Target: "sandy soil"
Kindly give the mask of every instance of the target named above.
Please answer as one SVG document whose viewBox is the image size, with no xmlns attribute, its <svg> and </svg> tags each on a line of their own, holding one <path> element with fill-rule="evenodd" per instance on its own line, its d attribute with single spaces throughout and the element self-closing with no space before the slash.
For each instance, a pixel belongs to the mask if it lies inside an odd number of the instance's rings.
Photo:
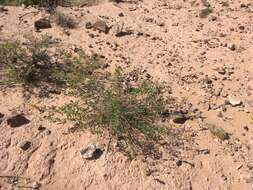
<svg viewBox="0 0 253 190">
<path fill-rule="evenodd" d="M 88 53 L 98 53 L 104 55 L 111 71 L 118 65 L 128 71 L 139 68 L 143 73 L 148 73 L 155 79 L 165 83 L 170 87 L 171 95 L 179 100 L 185 100 L 200 111 L 203 119 L 193 119 L 179 126 L 191 131 L 193 142 L 189 143 L 190 147 L 181 149 L 180 159 L 185 161 L 181 166 L 177 166 L 176 159 L 171 159 L 165 152 L 160 160 L 144 161 L 140 158 L 130 162 L 121 152 L 107 150 L 108 139 L 94 135 L 87 131 L 75 133 L 68 133 L 71 124 L 59 124 L 51 123 L 40 116 L 23 95 L 23 90 L 20 86 L 0 92 L 0 113 L 4 114 L 0 127 L 0 189 L 43 189 L 47 190 L 58 189 L 66 190 L 73 189 L 150 189 L 158 190 L 162 189 L 199 190 L 253 190 L 253 124 L 249 122 L 253 112 L 253 30 L 252 25 L 253 3 L 249 0 L 227 1 L 217 0 L 209 0 L 214 11 L 206 18 L 200 18 L 199 14 L 204 7 L 200 0 L 192 0 L 188 1 L 180 0 L 169 1 L 163 0 L 145 0 L 138 2 L 124 2 L 116 4 L 108 1 L 95 6 L 78 8 L 65 8 L 64 10 L 78 21 L 78 28 L 69 30 L 65 30 L 53 23 L 52 28 L 43 30 L 39 33 L 34 30 L 34 21 L 44 17 L 51 17 L 46 11 L 38 11 L 34 8 L 12 7 L 7 7 L 8 11 L 0 12 L 0 41 L 17 39 L 22 40 L 25 35 L 39 35 L 47 34 L 59 40 L 59 47 L 64 47 L 68 49 L 82 48 Z M 92 143 L 96 144 L 105 150 L 100 158 L 96 160 L 84 160 L 80 154 L 80 150 Z M 221 141 L 214 137 L 205 127 L 206 123 L 214 124 L 223 128 L 231 134 L 229 140 Z M 7 118 L 16 113 L 24 113 L 31 123 L 18 128 L 11 128 L 7 123 Z M 107 34 L 85 28 L 85 24 L 99 19 L 104 20 L 111 29 Z M 41 105 L 60 105 L 64 100 L 58 96 L 53 96 L 47 99 L 33 99 L 31 103 Z M 225 103 L 233 96 L 242 101 L 241 105 L 235 106 Z M 33 145 L 26 151 L 21 150 L 19 144 L 23 141 L 31 141 Z M 115 27 L 122 26 L 126 35 L 120 37 L 115 35 Z M 45 129 L 41 130 L 42 125 Z"/>
</svg>

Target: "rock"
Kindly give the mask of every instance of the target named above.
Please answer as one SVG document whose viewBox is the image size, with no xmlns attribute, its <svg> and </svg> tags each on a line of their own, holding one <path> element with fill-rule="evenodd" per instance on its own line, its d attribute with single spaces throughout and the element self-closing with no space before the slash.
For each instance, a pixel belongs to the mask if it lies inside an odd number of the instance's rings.
<svg viewBox="0 0 253 190">
<path fill-rule="evenodd" d="M 16 115 L 8 119 L 7 120 L 7 124 L 11 126 L 9 127 L 15 128 L 20 127 L 29 123 L 30 123 L 30 120 L 26 118 L 23 114 L 20 114 Z"/>
<path fill-rule="evenodd" d="M 93 26 L 91 22 L 87 22 L 85 25 L 85 28 L 88 29 L 92 29 Z"/>
<path fill-rule="evenodd" d="M 181 166 L 183 162 L 182 160 L 177 160 L 176 163 L 177 166 Z"/>
<path fill-rule="evenodd" d="M 203 81 L 204 81 L 205 84 L 209 84 L 209 85 L 213 83 L 212 80 L 213 79 L 211 79 L 206 75 Z"/>
<path fill-rule="evenodd" d="M 226 74 L 226 70 L 223 68 L 218 68 L 217 71 L 219 74 L 224 75 Z"/>
<path fill-rule="evenodd" d="M 221 140 L 227 140 L 229 139 L 229 135 L 223 128 L 215 126 L 216 125 L 208 124 L 207 126 L 211 133 L 215 136 Z"/>
<path fill-rule="evenodd" d="M 29 141 L 24 141 L 20 143 L 19 146 L 23 151 L 24 151 L 28 150 L 31 146 L 31 142 Z"/>
<path fill-rule="evenodd" d="M 249 131 L 249 127 L 247 126 L 243 126 L 243 129 L 248 132 Z"/>
<path fill-rule="evenodd" d="M 228 43 L 227 47 L 231 50 L 233 51 L 236 50 L 236 45 L 232 43 Z"/>
<path fill-rule="evenodd" d="M 88 160 L 97 159 L 102 155 L 103 151 L 100 149 L 96 147 L 97 146 L 92 144 L 90 145 L 86 148 L 80 150 L 80 153 L 83 158 Z"/>
<path fill-rule="evenodd" d="M 204 154 L 207 155 L 205 154 L 210 154 L 210 150 L 208 149 L 202 149 L 197 151 L 199 152 L 197 153 Z"/>
<path fill-rule="evenodd" d="M 108 33 L 109 32 L 109 28 L 105 21 L 100 20 L 96 21 L 93 25 L 92 23 L 92 28 L 93 28 L 101 32 Z"/>
<path fill-rule="evenodd" d="M 43 127 L 41 124 L 38 128 L 38 131 L 42 131 L 46 130 L 46 127 Z"/>
<path fill-rule="evenodd" d="M 33 182 L 31 185 L 31 188 L 35 190 L 40 188 L 41 186 L 41 184 L 37 182 Z"/>
<path fill-rule="evenodd" d="M 3 120 L 4 116 L 5 115 L 0 112 L 0 125 Z"/>
<path fill-rule="evenodd" d="M 120 17 L 124 17 L 124 14 L 122 12 L 117 15 Z"/>
<path fill-rule="evenodd" d="M 47 29 L 52 27 L 51 24 L 50 20 L 45 18 L 42 18 L 34 22 L 34 26 L 37 31 L 39 31 L 41 29 Z"/>
<path fill-rule="evenodd" d="M 233 106 L 238 106 L 242 104 L 242 100 L 240 98 L 233 96 L 228 96 L 228 102 Z"/>
<path fill-rule="evenodd" d="M 0 6 L 0 13 L 3 12 L 7 12 L 9 10 L 3 6 Z"/>
<path fill-rule="evenodd" d="M 125 23 L 121 22 L 119 23 L 114 24 L 111 28 L 111 33 L 116 36 L 118 37 L 123 36 L 121 34 L 125 33 L 123 32 L 124 28 L 124 24 Z"/>
<path fill-rule="evenodd" d="M 240 31 L 241 30 L 245 30 L 245 27 L 243 26 L 239 26 Z"/>
<path fill-rule="evenodd" d="M 183 124 L 190 118 L 181 112 L 172 112 L 174 113 L 170 114 L 170 116 L 174 123 L 179 124 Z"/>
</svg>

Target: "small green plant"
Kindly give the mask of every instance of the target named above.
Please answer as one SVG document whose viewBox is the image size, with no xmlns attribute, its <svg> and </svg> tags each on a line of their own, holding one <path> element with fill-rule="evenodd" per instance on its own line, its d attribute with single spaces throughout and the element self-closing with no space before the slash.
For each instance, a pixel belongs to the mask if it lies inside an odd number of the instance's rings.
<svg viewBox="0 0 253 190">
<path fill-rule="evenodd" d="M 154 144 L 163 138 L 163 135 L 168 134 L 169 132 L 168 128 L 164 128 L 158 125 L 159 119 L 160 119 L 165 108 L 165 101 L 162 96 L 161 87 L 149 80 L 145 80 L 133 87 L 133 86 L 126 84 L 125 77 L 118 68 L 115 72 L 115 76 L 110 79 L 103 81 L 88 80 L 84 87 L 88 91 L 83 91 L 81 102 L 72 102 L 61 107 L 59 111 L 65 115 L 67 119 L 76 122 L 79 126 L 93 129 L 93 131 L 100 131 L 107 130 L 114 137 L 121 141 L 124 141 L 124 143 L 128 149 L 127 154 L 131 154 L 132 156 L 140 152 L 144 153 L 146 144 L 150 142 Z"/>
</svg>

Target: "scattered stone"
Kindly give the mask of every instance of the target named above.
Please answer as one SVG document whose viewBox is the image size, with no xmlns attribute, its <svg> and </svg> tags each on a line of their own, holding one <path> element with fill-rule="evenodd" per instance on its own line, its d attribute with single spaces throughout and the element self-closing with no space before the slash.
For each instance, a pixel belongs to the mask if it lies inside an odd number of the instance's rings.
<svg viewBox="0 0 253 190">
<path fill-rule="evenodd" d="M 91 22 L 87 22 L 85 25 L 85 28 L 88 29 L 92 29 L 93 26 Z"/>
<path fill-rule="evenodd" d="M 93 25 L 92 23 L 92 28 L 93 28 L 101 32 L 108 33 L 109 32 L 109 28 L 105 21 L 100 20 L 96 21 Z"/>
<path fill-rule="evenodd" d="M 41 186 L 41 184 L 37 182 L 33 182 L 31 185 L 31 188 L 35 190 L 39 189 Z"/>
<path fill-rule="evenodd" d="M 210 154 L 210 150 L 208 149 L 200 149 L 202 150 L 197 150 L 199 154 L 206 154 L 204 155 L 209 154 Z"/>
<path fill-rule="evenodd" d="M 41 125 L 38 127 L 38 131 L 43 131 L 47 129 Z"/>
<path fill-rule="evenodd" d="M 249 127 L 248 126 L 244 126 L 243 129 L 248 132 L 249 131 Z"/>
<path fill-rule="evenodd" d="M 230 50 L 235 51 L 236 49 L 236 45 L 232 43 L 228 43 L 227 46 Z"/>
<path fill-rule="evenodd" d="M 228 96 L 228 102 L 233 106 L 238 106 L 242 104 L 242 100 L 240 98 L 233 96 Z"/>
<path fill-rule="evenodd" d="M 213 12 L 213 9 L 210 7 L 206 7 L 200 11 L 199 17 L 202 18 L 207 18 L 209 14 Z"/>
<path fill-rule="evenodd" d="M 97 159 L 100 158 L 101 154 L 102 156 L 103 151 L 100 149 L 96 147 L 97 146 L 92 144 L 90 145 L 86 148 L 80 150 L 80 153 L 83 158 L 89 160 Z"/>
<path fill-rule="evenodd" d="M 209 21 L 216 21 L 217 19 L 217 17 L 213 15 L 209 17 Z"/>
<path fill-rule="evenodd" d="M 24 151 L 28 150 L 31 146 L 31 142 L 29 141 L 24 141 L 20 143 L 19 146 L 23 151 Z"/>
<path fill-rule="evenodd" d="M 29 123 L 30 123 L 30 120 L 26 118 L 23 114 L 19 114 L 17 115 L 16 115 L 7 119 L 7 124 L 11 126 L 9 127 L 15 128 L 20 127 Z"/>
<path fill-rule="evenodd" d="M 223 68 L 219 68 L 218 67 L 217 72 L 222 75 L 226 74 L 226 70 Z"/>
<path fill-rule="evenodd" d="M 124 14 L 122 12 L 117 15 L 120 17 L 124 17 Z"/>
<path fill-rule="evenodd" d="M 0 125 L 3 120 L 4 116 L 5 115 L 0 112 Z"/>
<path fill-rule="evenodd" d="M 177 166 L 181 166 L 183 162 L 182 160 L 177 160 L 176 163 Z"/>
<path fill-rule="evenodd" d="M 47 29 L 52 27 L 50 20 L 46 18 L 42 18 L 40 19 L 36 21 L 35 20 L 34 26 L 37 31 L 41 30 L 42 29 Z"/>
<path fill-rule="evenodd" d="M 215 125 L 208 124 L 208 128 L 212 134 L 221 140 L 227 140 L 229 139 L 229 135 L 223 128 L 215 126 Z"/>
<path fill-rule="evenodd" d="M 243 26 L 239 26 L 240 31 L 241 30 L 245 30 L 245 27 Z"/>
<path fill-rule="evenodd" d="M 204 83 L 209 85 L 212 84 L 212 79 L 211 79 L 207 76 L 205 76 L 204 81 Z"/>
<path fill-rule="evenodd" d="M 2 6 L 0 6 L 0 13 L 3 12 L 7 12 L 8 10 L 8 9 Z"/>
<path fill-rule="evenodd" d="M 190 118 L 183 113 L 181 112 L 172 112 L 174 113 L 170 114 L 170 116 L 174 123 L 179 124 L 183 124 Z"/>
</svg>

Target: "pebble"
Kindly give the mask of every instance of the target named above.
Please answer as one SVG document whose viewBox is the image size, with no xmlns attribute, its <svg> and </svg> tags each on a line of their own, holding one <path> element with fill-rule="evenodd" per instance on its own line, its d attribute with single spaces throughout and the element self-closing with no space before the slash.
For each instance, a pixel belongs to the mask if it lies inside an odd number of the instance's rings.
<svg viewBox="0 0 253 190">
<path fill-rule="evenodd" d="M 31 188 L 35 190 L 40 188 L 41 184 L 37 182 L 33 182 L 31 185 Z"/>
<path fill-rule="evenodd" d="M 93 28 L 101 32 L 108 33 L 109 29 L 108 25 L 106 24 L 107 23 L 101 20 L 98 20 L 98 21 L 93 24 L 92 23 L 92 28 Z"/>
<path fill-rule="evenodd" d="M 236 45 L 232 43 L 228 43 L 227 47 L 231 50 L 234 51 L 236 50 Z"/>
<path fill-rule="evenodd" d="M 88 160 L 97 159 L 102 155 L 103 151 L 100 149 L 95 146 L 97 145 L 92 144 L 90 145 L 86 148 L 80 150 L 80 153 L 83 158 Z"/>
<path fill-rule="evenodd" d="M 28 150 L 31 146 L 31 142 L 29 141 L 24 141 L 20 143 L 19 146 L 23 151 L 24 151 Z"/>
<path fill-rule="evenodd" d="M 181 166 L 183 162 L 182 160 L 177 160 L 176 163 L 177 166 Z"/>
<path fill-rule="evenodd" d="M 183 124 L 190 118 L 188 117 L 184 114 L 180 112 L 175 112 L 170 115 L 170 116 L 172 119 L 174 123 L 179 124 Z"/>
<path fill-rule="evenodd" d="M 46 18 L 42 18 L 34 22 L 34 26 L 37 31 L 39 31 L 41 29 L 47 29 L 52 27 L 50 20 Z"/>
<path fill-rule="evenodd" d="M 242 104 L 242 100 L 240 98 L 233 96 L 228 96 L 228 102 L 233 106 L 238 106 Z"/>
</svg>

